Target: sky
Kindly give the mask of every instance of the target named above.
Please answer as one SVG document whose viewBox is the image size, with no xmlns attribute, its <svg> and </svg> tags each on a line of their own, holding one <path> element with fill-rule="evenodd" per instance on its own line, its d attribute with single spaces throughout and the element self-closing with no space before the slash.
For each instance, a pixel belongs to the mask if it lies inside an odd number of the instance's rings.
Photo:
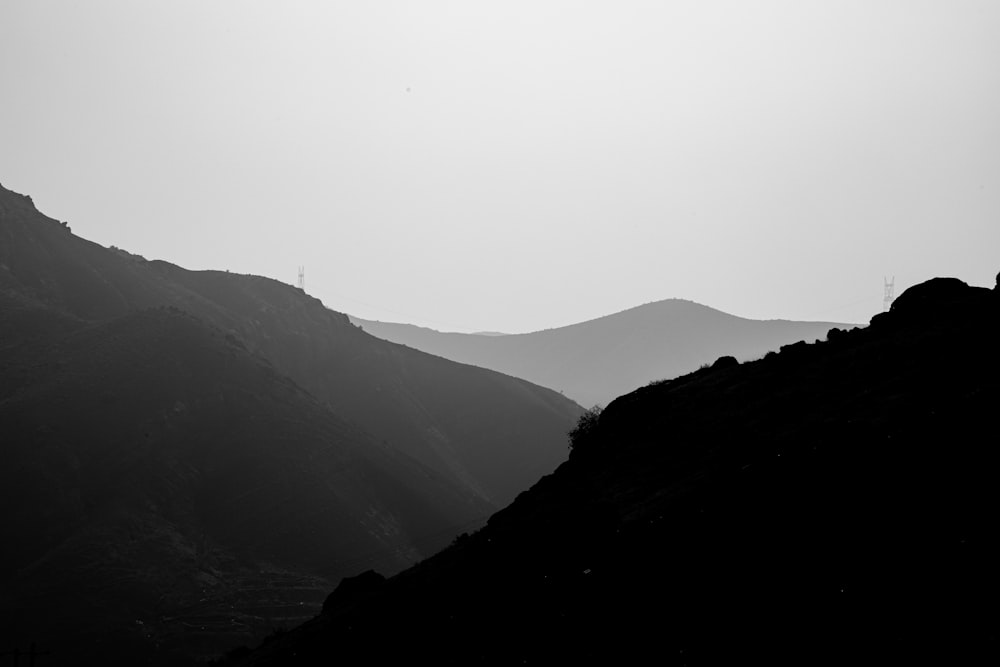
<svg viewBox="0 0 1000 667">
<path fill-rule="evenodd" d="M 298 266 L 305 266 L 307 291 L 333 309 L 369 319 L 408 322 L 445 330 L 522 332 L 567 325 L 666 298 L 687 298 L 743 317 L 865 322 L 882 309 L 883 279 L 895 277 L 895 293 L 936 275 L 991 287 L 1000 268 L 1000 2 L 967 0 L 515 1 L 279 1 L 0 0 L 0 184 L 32 197 L 39 209 L 92 241 L 194 269 L 223 269 L 296 283 Z"/>
</svg>

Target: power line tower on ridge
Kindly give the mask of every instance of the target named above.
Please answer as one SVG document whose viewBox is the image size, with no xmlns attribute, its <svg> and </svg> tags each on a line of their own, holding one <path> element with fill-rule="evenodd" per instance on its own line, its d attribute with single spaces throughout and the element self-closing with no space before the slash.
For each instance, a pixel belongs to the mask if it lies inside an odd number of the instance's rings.
<svg viewBox="0 0 1000 667">
<path fill-rule="evenodd" d="M 298 268 L 298 281 L 297 285 L 300 290 L 305 291 L 305 270 L 303 265 Z"/>
<path fill-rule="evenodd" d="M 884 279 L 884 289 L 883 312 L 887 312 L 894 298 L 894 284 L 895 278 L 894 275 L 891 281 Z"/>
</svg>

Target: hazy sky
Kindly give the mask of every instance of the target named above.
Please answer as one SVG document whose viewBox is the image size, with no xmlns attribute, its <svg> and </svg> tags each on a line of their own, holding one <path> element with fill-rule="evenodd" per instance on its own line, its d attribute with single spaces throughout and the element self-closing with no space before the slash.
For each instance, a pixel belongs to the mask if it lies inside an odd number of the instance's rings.
<svg viewBox="0 0 1000 667">
<path fill-rule="evenodd" d="M 332 308 L 367 318 L 413 322 L 441 329 L 526 331 L 577 322 L 654 300 L 680 296 L 747 317 L 865 321 L 881 308 L 883 275 L 896 276 L 897 290 L 939 274 L 991 286 L 1000 265 L 1000 2 L 955 0 L 558 2 L 199 1 L 0 0 L 0 184 L 33 197 L 40 209 L 91 240 L 193 268 L 227 269 L 295 282 L 298 265 L 306 265 L 307 290 Z"/>
</svg>

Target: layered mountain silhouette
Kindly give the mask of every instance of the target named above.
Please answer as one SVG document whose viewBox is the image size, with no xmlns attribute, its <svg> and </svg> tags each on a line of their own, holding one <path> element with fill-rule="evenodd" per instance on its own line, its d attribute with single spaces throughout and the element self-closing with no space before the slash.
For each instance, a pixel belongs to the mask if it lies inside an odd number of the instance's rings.
<svg viewBox="0 0 1000 667">
<path fill-rule="evenodd" d="M 792 344 L 747 364 L 728 356 L 697 372 L 637 389 L 578 422 L 570 458 L 473 534 L 462 536 L 445 551 L 386 581 L 371 573 L 342 582 L 317 618 L 245 655 L 233 655 L 229 664 L 254 665 L 354 663 L 515 664 L 892 664 L 931 660 L 945 664 L 994 663 L 1000 642 L 994 602 L 1000 592 L 996 426 L 996 407 L 1000 402 L 1000 289 L 974 288 L 954 279 L 934 279 L 909 289 L 865 329 L 831 330 L 823 342 Z"/>
<path fill-rule="evenodd" d="M 169 664 L 215 653 L 316 613 L 330 582 L 367 565 L 393 572 L 437 550 L 460 531 L 475 526 L 567 457 L 563 435 L 583 410 L 557 393 L 499 373 L 467 366 L 374 338 L 302 291 L 269 279 L 214 271 L 191 271 L 88 242 L 37 211 L 30 199 L 0 188 L 0 443 L 5 463 L 0 469 L 0 528 L 10 537 L 0 557 L 0 653 L 36 641 L 49 652 L 44 664 Z"/>
<path fill-rule="evenodd" d="M 820 340 L 831 327 L 852 328 L 842 323 L 775 320 L 763 321 L 740 318 L 687 300 L 671 299 L 644 305 L 574 325 L 517 335 L 490 335 L 441 332 L 412 325 L 363 320 L 352 316 L 351 320 L 372 335 L 453 360 L 498 371 L 558 390 L 584 406 L 603 405 L 643 384 L 687 373 L 726 354 L 742 360 L 755 359 L 788 343 Z"/>
<path fill-rule="evenodd" d="M 117 249 L 109 250 L 69 233 L 67 228 L 41 215 L 27 198 L 2 189 L 3 223 L 0 251 L 0 286 L 76 317 L 93 322 L 118 317 L 141 308 L 173 305 L 235 336 L 338 413 L 415 458 L 459 480 L 498 508 L 566 457 L 559 443 L 566 422 L 578 416 L 580 409 L 556 393 L 499 373 L 484 373 L 373 338 L 352 325 L 345 315 L 328 310 L 321 302 L 288 285 L 270 279 L 215 271 L 189 271 L 163 261 L 150 261 Z"/>
</svg>

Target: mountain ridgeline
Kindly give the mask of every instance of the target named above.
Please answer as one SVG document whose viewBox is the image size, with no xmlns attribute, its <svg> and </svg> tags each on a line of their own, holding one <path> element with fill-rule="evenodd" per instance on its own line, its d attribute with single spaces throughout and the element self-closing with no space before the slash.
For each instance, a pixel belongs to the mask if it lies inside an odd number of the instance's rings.
<svg viewBox="0 0 1000 667">
<path fill-rule="evenodd" d="M 822 339 L 830 328 L 851 328 L 855 326 L 832 322 L 758 321 L 735 316 L 683 299 L 672 299 L 648 304 L 579 324 L 523 334 L 497 335 L 446 333 L 411 325 L 380 322 L 351 317 L 352 321 L 374 336 L 457 361 L 494 370 L 558 390 L 584 406 L 605 405 L 618 396 L 646 383 L 685 374 L 725 354 L 744 360 L 754 359 L 789 343 Z"/>
<path fill-rule="evenodd" d="M 314 620 L 229 663 L 253 666 L 367 661 L 448 664 L 747 664 L 889 664 L 933 660 L 942 664 L 994 663 L 1000 639 L 994 602 L 1000 594 L 996 420 L 1000 394 L 1000 289 L 975 288 L 954 279 L 934 279 L 908 290 L 864 329 L 830 331 L 824 342 L 791 344 L 752 363 L 725 357 L 696 372 L 635 390 L 581 421 L 569 460 L 491 518 L 485 528 L 460 538 L 445 551 L 387 580 L 370 574 L 343 582 Z"/>
<path fill-rule="evenodd" d="M 0 526 L 11 539 L 0 555 L 0 652 L 35 641 L 49 652 L 45 664 L 181 664 L 259 639 L 276 627 L 297 623 L 317 612 L 330 582 L 370 566 L 392 573 L 438 550 L 460 531 L 474 528 L 566 458 L 565 434 L 583 410 L 556 392 L 502 374 L 466 366 L 371 337 L 302 291 L 273 280 L 215 271 L 193 271 L 90 243 L 37 211 L 30 199 L 0 188 L 0 440 L 5 464 L 0 469 Z"/>
<path fill-rule="evenodd" d="M 28 199 L 1 189 L 4 218 L 0 251 L 0 287 L 85 321 L 104 321 L 147 307 L 173 306 L 231 334 L 338 413 L 411 456 L 459 480 L 487 502 L 499 508 L 565 457 L 559 442 L 565 423 L 579 414 L 579 408 L 556 393 L 499 373 L 484 373 L 373 338 L 351 324 L 346 316 L 323 307 L 321 302 L 288 285 L 270 279 L 215 271 L 189 271 L 163 261 L 148 261 L 120 250 L 112 251 L 70 234 L 66 228 L 38 213 Z"/>
</svg>

